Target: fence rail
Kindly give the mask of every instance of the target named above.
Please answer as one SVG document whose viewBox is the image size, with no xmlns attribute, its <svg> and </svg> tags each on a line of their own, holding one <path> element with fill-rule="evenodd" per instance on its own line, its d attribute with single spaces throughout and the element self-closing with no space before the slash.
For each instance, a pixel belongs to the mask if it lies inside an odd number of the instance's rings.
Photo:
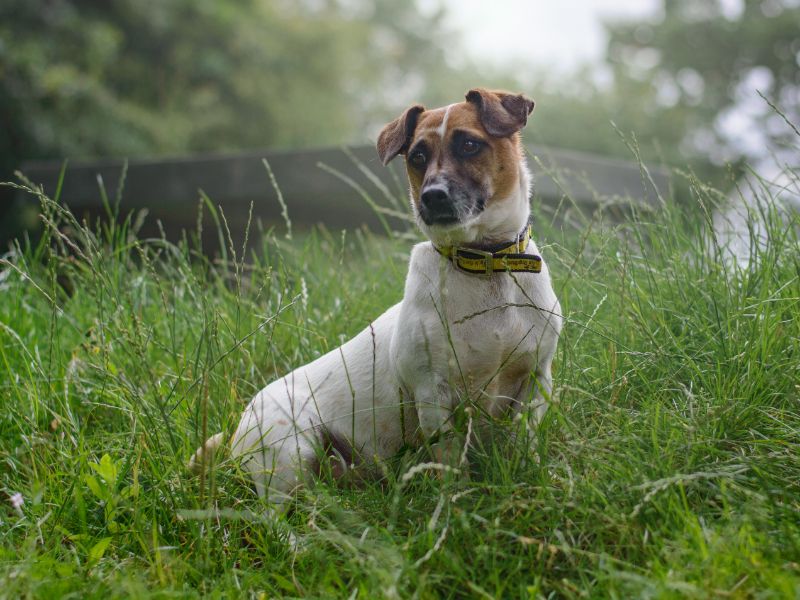
<svg viewBox="0 0 800 600">
<path fill-rule="evenodd" d="M 239 227 L 247 216 L 252 201 L 254 217 L 270 224 L 281 220 L 281 207 L 262 161 L 268 160 L 287 205 L 292 222 L 299 227 L 322 222 L 330 229 L 349 228 L 363 224 L 374 228 L 380 225 L 375 212 L 353 186 L 353 181 L 382 205 L 388 204 L 380 190 L 365 172 L 365 168 L 405 204 L 405 176 L 400 159 L 388 168 L 381 166 L 373 146 L 361 146 L 346 150 L 333 148 L 296 151 L 259 151 L 222 155 L 208 155 L 129 161 L 120 204 L 123 215 L 131 210 L 148 209 L 148 223 L 160 221 L 170 237 L 177 237 L 182 229 L 192 229 L 195 224 L 200 189 L 223 210 L 232 228 Z M 538 146 L 529 146 L 529 163 L 534 174 L 535 199 L 545 204 L 557 204 L 566 194 L 580 205 L 589 206 L 611 199 L 627 196 L 649 204 L 668 189 L 668 175 L 664 169 L 650 170 L 646 177 L 637 164 L 587 154 Z M 119 185 L 124 163 L 120 159 L 87 162 L 71 162 L 66 171 L 60 198 L 78 215 L 102 213 L 100 180 L 112 200 Z M 22 165 L 22 172 L 51 196 L 55 191 L 61 167 L 59 162 L 30 162 Z"/>
</svg>

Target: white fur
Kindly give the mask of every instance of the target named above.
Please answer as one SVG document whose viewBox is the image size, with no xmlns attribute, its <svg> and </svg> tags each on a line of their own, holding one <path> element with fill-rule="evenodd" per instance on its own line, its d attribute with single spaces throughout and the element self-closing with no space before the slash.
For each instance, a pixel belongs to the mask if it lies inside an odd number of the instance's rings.
<svg viewBox="0 0 800 600">
<path fill-rule="evenodd" d="M 452 104 L 446 107 L 444 116 L 442 122 L 436 131 L 440 138 L 444 139 L 447 129 L 447 124 L 450 112 L 450 111 L 455 104 Z"/>
<path fill-rule="evenodd" d="M 383 459 L 394 455 L 404 443 L 420 443 L 437 433 L 446 433 L 453 427 L 450 418 L 456 405 L 467 397 L 494 417 L 518 410 L 532 400 L 537 418 L 544 414 L 552 384 L 550 368 L 562 323 L 559 306 L 545 264 L 541 273 L 498 273 L 489 277 L 472 275 L 457 270 L 448 262 L 442 260 L 429 241 L 413 247 L 403 299 L 346 344 L 266 386 L 254 397 L 244 413 L 232 441 L 232 450 L 252 476 L 260 493 L 279 503 L 302 481 L 304 470 L 319 450 L 319 426 L 352 443 L 361 457 Z M 528 221 L 530 177 L 523 158 L 519 165 L 520 186 L 510 198 L 490 202 L 484 211 L 464 224 L 444 230 L 420 226 L 433 241 L 513 240 Z M 526 252 L 539 254 L 532 239 Z"/>
</svg>

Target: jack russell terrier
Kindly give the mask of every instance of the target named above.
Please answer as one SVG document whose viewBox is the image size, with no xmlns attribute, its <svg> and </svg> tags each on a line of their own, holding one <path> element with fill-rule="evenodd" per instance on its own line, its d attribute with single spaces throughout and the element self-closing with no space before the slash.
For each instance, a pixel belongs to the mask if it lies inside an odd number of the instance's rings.
<svg viewBox="0 0 800 600">
<path fill-rule="evenodd" d="M 410 187 L 411 206 L 419 227 L 429 239 L 412 249 L 403 298 L 347 343 L 264 387 L 250 402 L 230 443 L 231 453 L 253 477 L 259 495 L 279 504 L 310 474 L 320 471 L 324 460 L 337 478 L 350 468 L 393 456 L 405 443 L 418 446 L 432 441 L 433 458 L 455 468 L 461 444 L 454 421 L 460 411 L 477 411 L 489 417 L 515 416 L 530 408 L 538 421 L 544 415 L 552 387 L 551 366 L 562 324 L 561 309 L 551 285 L 550 275 L 529 232 L 530 177 L 519 134 L 535 104 L 525 96 L 476 88 L 467 93 L 466 101 L 431 110 L 415 104 L 381 130 L 376 147 L 384 166 L 399 154 L 404 156 Z M 199 468 L 224 437 L 217 433 L 194 454 L 189 467 Z"/>
</svg>

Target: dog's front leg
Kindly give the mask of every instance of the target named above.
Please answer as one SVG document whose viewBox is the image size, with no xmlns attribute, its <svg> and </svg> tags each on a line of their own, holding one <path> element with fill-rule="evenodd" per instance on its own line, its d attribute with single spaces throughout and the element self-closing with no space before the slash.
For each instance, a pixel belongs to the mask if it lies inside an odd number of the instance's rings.
<svg viewBox="0 0 800 600">
<path fill-rule="evenodd" d="M 434 461 L 456 469 L 459 465 L 463 446 L 463 439 L 454 428 L 455 391 L 445 380 L 434 376 L 433 381 L 417 384 L 414 388 L 413 394 L 418 416 L 420 429 L 426 444 L 428 444 Z"/>
<path fill-rule="evenodd" d="M 530 409 L 537 425 L 541 423 L 546 413 L 551 399 L 552 387 L 551 363 L 548 360 L 547 363 L 539 366 L 533 375 L 530 380 L 529 388 L 532 388 L 532 396 Z"/>
<path fill-rule="evenodd" d="M 551 401 L 552 385 L 551 363 L 552 359 L 540 362 L 535 370 L 522 385 L 514 403 L 515 411 L 513 417 L 515 425 L 512 436 L 515 441 L 514 445 L 520 443 L 527 447 L 538 464 L 539 460 L 537 447 L 539 439 L 536 430 L 538 425 L 542 422 Z"/>
<path fill-rule="evenodd" d="M 393 337 L 391 351 L 398 378 L 413 403 L 418 423 L 416 442 L 428 448 L 434 461 L 454 468 L 459 465 L 462 447 L 454 424 L 454 413 L 459 397 L 458 393 L 451 383 L 453 379 L 450 347 L 446 330 L 442 328 L 439 304 L 431 304 L 430 292 L 415 289 L 415 281 L 421 278 L 414 267 L 415 262 L 412 254 L 412 266 L 410 270 L 406 293 Z M 435 268 L 439 268 L 437 258 Z"/>
</svg>

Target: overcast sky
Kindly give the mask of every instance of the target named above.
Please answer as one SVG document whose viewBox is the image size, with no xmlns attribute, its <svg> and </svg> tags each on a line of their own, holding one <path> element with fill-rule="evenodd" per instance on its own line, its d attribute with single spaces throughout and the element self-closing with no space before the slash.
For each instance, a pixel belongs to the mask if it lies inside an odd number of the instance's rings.
<svg viewBox="0 0 800 600">
<path fill-rule="evenodd" d="M 603 55 L 606 41 L 602 24 L 604 19 L 637 18 L 654 13 L 662 3 L 657 0 L 494 0 L 439 0 L 447 9 L 446 22 L 449 28 L 461 34 L 466 52 L 482 62 L 525 62 L 555 70 L 569 71 L 582 63 L 598 61 Z M 435 3 L 420 1 L 420 8 L 432 7 Z"/>
</svg>

